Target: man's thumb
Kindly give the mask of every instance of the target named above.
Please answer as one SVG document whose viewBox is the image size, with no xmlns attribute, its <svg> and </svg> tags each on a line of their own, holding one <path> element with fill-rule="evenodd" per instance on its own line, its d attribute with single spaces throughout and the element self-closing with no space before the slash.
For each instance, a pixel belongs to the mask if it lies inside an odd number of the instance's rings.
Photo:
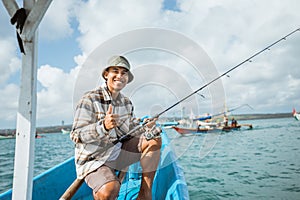
<svg viewBox="0 0 300 200">
<path fill-rule="evenodd" d="M 106 113 L 107 114 L 112 114 L 113 110 L 113 108 L 111 104 L 110 104 Z"/>
</svg>

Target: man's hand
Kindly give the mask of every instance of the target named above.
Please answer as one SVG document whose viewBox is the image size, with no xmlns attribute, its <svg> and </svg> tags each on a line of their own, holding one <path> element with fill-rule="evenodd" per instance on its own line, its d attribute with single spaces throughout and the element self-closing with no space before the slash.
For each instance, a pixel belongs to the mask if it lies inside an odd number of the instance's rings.
<svg viewBox="0 0 300 200">
<path fill-rule="evenodd" d="M 119 118 L 119 115 L 117 114 L 113 114 L 113 108 L 111 104 L 110 104 L 106 113 L 106 115 L 104 119 L 104 128 L 108 131 L 116 127 L 117 127 L 117 123 Z"/>
<path fill-rule="evenodd" d="M 153 126 L 156 126 L 156 122 L 158 118 L 149 118 L 151 119 L 148 118 L 144 120 L 145 126 L 146 126 L 151 129 Z"/>
</svg>

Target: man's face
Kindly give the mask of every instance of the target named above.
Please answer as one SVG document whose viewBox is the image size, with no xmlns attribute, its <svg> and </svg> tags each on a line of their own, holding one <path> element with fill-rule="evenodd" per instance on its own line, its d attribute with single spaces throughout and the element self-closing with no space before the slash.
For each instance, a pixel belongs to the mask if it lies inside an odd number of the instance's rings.
<svg viewBox="0 0 300 200">
<path fill-rule="evenodd" d="M 116 67 L 112 66 L 105 72 L 104 77 L 106 78 L 108 87 L 111 92 L 119 92 L 125 87 L 128 82 L 128 70 L 124 68 L 120 67 Z"/>
</svg>

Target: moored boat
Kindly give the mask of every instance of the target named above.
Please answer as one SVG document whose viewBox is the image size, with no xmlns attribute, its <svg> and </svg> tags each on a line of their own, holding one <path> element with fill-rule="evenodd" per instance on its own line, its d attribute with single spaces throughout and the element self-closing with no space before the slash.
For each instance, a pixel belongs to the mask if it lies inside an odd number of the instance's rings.
<svg viewBox="0 0 300 200">
<path fill-rule="evenodd" d="M 176 130 L 179 134 L 183 135 L 190 134 L 202 134 L 216 132 L 220 132 L 224 131 L 227 132 L 234 130 L 239 130 L 242 126 L 250 128 L 248 129 L 253 129 L 252 124 L 238 124 L 240 125 L 232 126 L 214 126 L 210 127 L 208 126 L 196 128 L 186 128 L 173 126 L 172 128 Z"/>
<path fill-rule="evenodd" d="M 63 129 L 61 129 L 62 134 L 70 134 L 71 131 L 66 129 L 61 128 Z"/>
<path fill-rule="evenodd" d="M 219 129 L 211 128 L 185 128 L 173 126 L 172 128 L 175 129 L 178 133 L 183 135 L 188 134 L 204 134 L 204 133 L 220 131 Z"/>
<path fill-rule="evenodd" d="M 153 199 L 164 199 L 168 200 L 173 199 L 187 200 L 189 197 L 187 187 L 182 168 L 179 165 L 174 153 L 169 145 L 169 140 L 164 130 L 162 133 L 162 140 L 161 157 L 158 169 L 154 181 L 152 191 Z M 33 179 L 33 188 L 32 199 L 39 199 L 48 200 L 59 199 L 70 185 L 76 179 L 76 175 L 74 162 L 74 158 L 70 158 L 64 162 L 50 169 Z M 137 196 L 139 191 L 141 179 L 141 175 L 136 169 L 140 167 L 138 162 L 135 164 L 130 166 L 122 184 L 121 187 L 118 199 L 122 200 L 127 199 L 135 199 Z M 83 200 L 93 199 L 92 195 L 92 191 L 84 182 L 72 199 L 85 199 Z M 12 190 L 8 190 L 7 192 L 0 194 L 0 200 L 10 200 L 12 197 Z"/>
<path fill-rule="evenodd" d="M 15 135 L 0 135 L 0 140 L 9 139 L 15 139 Z"/>
<path fill-rule="evenodd" d="M 293 116 L 296 120 L 300 121 L 300 113 L 297 113 L 294 107 L 293 109 L 293 113 L 292 111 Z"/>
<path fill-rule="evenodd" d="M 175 121 L 170 121 L 168 122 L 169 121 L 161 123 L 159 124 L 166 129 L 172 128 L 172 126 L 176 126 L 179 125 L 179 122 Z"/>
</svg>

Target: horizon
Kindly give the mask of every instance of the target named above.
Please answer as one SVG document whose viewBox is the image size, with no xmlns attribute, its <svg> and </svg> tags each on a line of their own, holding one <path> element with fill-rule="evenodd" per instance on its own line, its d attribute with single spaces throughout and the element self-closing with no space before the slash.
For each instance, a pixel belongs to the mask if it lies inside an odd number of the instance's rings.
<svg viewBox="0 0 300 200">
<path fill-rule="evenodd" d="M 279 113 L 247 113 L 231 114 L 227 115 L 230 116 L 250 116 L 267 115 L 274 115 L 272 116 L 285 115 L 287 117 L 289 117 L 288 114 L 290 114 L 290 117 L 293 118 L 292 112 L 281 112 Z M 68 126 L 72 126 L 73 123 L 69 123 L 65 124 L 65 122 L 62 126 L 62 124 L 42 125 L 39 125 L 37 124 L 36 128 L 40 128 L 55 127 L 59 127 L 59 126 L 63 127 Z M 163 120 L 173 118 L 189 119 L 191 117 L 187 115 L 183 117 L 178 115 L 179 116 L 163 116 L 159 118 Z M 17 128 L 15 127 L 10 127 L 2 128 L 1 126 L 0 130 L 14 130 Z M 199 116 L 195 116 L 195 118 L 201 116 L 203 115 L 197 115 Z M 259 119 L 263 119 L 265 118 L 261 118 Z M 253 119 L 248 119 L 251 120 Z M 216 118 L 218 118 L 217 116 Z"/>
</svg>

